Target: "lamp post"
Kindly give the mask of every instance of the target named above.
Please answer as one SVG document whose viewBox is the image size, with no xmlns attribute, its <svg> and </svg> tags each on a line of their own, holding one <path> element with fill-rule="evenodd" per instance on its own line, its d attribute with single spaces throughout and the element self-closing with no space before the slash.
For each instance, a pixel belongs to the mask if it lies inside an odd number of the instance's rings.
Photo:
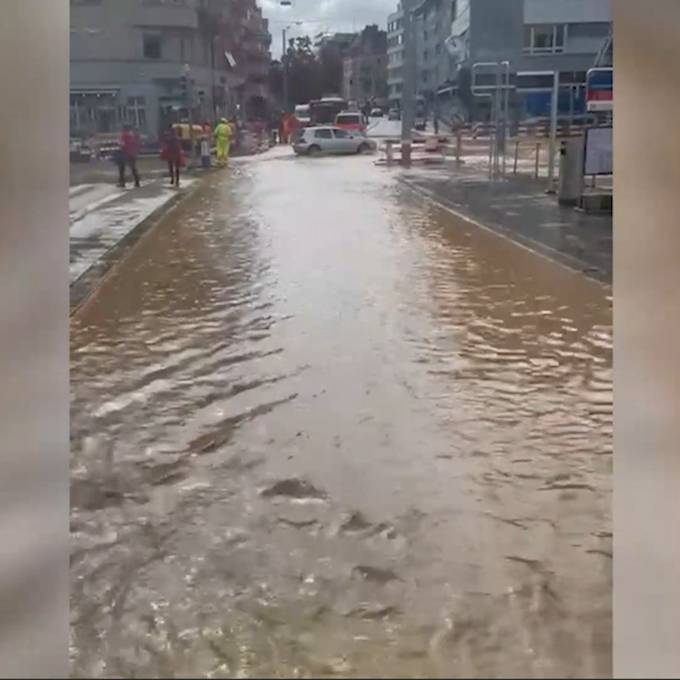
<svg viewBox="0 0 680 680">
<path fill-rule="evenodd" d="M 411 150 L 412 132 L 415 116 L 415 92 L 416 70 L 416 47 L 415 32 L 413 28 L 413 0 L 402 0 L 403 14 L 403 31 L 404 57 L 401 112 L 402 121 L 401 138 L 401 152 L 402 164 L 409 165 L 411 160 Z"/>
<path fill-rule="evenodd" d="M 289 95 L 288 63 L 287 56 L 287 31 L 292 27 L 301 25 L 303 21 L 294 21 L 282 29 L 282 57 L 281 57 L 283 72 L 283 102 L 284 110 L 288 111 Z"/>
</svg>

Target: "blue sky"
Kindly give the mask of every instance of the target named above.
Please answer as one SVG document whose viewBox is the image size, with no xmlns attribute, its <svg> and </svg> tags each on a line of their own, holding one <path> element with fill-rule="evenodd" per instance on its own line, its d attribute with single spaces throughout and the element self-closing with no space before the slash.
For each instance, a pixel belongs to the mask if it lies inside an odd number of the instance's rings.
<svg viewBox="0 0 680 680">
<path fill-rule="evenodd" d="M 292 0 L 293 6 L 281 8 L 279 0 L 258 0 L 264 14 L 270 21 L 270 30 L 273 38 L 272 45 L 272 53 L 275 58 L 280 55 L 282 39 L 281 33 L 288 23 L 298 20 L 306 21 L 300 27 L 296 26 L 288 30 L 289 37 L 307 34 L 313 35 L 322 31 L 356 31 L 368 24 L 377 23 L 382 29 L 386 27 L 387 15 L 395 10 L 398 0 Z"/>
</svg>

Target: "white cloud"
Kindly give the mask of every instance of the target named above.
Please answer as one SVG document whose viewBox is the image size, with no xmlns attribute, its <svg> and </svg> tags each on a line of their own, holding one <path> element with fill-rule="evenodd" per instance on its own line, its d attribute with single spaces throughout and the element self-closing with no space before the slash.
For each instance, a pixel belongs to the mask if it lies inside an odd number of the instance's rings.
<svg viewBox="0 0 680 680">
<path fill-rule="evenodd" d="M 387 16 L 396 9 L 397 0 L 292 0 L 292 6 L 286 7 L 280 6 L 280 0 L 259 0 L 265 17 L 270 18 L 270 30 L 273 36 L 272 51 L 274 58 L 281 54 L 281 31 L 289 23 L 303 20 L 303 25 L 294 27 L 289 30 L 290 37 L 308 34 L 312 35 L 322 31 L 359 31 L 367 24 L 377 24 L 382 28 L 386 28 Z"/>
</svg>

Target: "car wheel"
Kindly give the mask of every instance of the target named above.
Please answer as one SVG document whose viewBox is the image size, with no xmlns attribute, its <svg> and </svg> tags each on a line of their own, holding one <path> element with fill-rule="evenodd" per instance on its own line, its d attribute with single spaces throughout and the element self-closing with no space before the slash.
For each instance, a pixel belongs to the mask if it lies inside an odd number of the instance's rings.
<svg viewBox="0 0 680 680">
<path fill-rule="evenodd" d="M 359 145 L 357 152 L 359 154 L 363 154 L 368 153 L 371 149 L 370 145 L 368 143 L 364 142 Z"/>
<path fill-rule="evenodd" d="M 313 156 L 318 156 L 321 152 L 321 148 L 317 145 L 311 145 L 308 150 L 308 155 Z"/>
</svg>

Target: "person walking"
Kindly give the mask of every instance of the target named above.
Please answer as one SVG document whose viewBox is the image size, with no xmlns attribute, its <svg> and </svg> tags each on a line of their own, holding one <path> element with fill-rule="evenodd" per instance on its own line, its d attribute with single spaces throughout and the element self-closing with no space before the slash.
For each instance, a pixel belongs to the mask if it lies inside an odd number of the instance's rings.
<svg viewBox="0 0 680 680">
<path fill-rule="evenodd" d="M 172 186 L 180 187 L 180 168 L 184 166 L 185 161 L 180 139 L 174 126 L 170 123 L 162 141 L 161 158 L 167 162 Z"/>
<path fill-rule="evenodd" d="M 226 118 L 222 118 L 215 129 L 214 134 L 217 146 L 217 162 L 219 166 L 224 167 L 228 164 L 228 160 L 233 131 L 231 125 L 227 122 Z"/>
<path fill-rule="evenodd" d="M 126 166 L 129 166 L 133 177 L 135 187 L 140 187 L 140 179 L 137 167 L 137 158 L 139 150 L 139 140 L 138 136 L 132 129 L 130 125 L 125 125 L 121 134 L 119 142 L 119 148 L 117 158 L 119 173 L 119 179 L 118 186 L 124 189 L 126 183 L 125 174 Z"/>
</svg>

